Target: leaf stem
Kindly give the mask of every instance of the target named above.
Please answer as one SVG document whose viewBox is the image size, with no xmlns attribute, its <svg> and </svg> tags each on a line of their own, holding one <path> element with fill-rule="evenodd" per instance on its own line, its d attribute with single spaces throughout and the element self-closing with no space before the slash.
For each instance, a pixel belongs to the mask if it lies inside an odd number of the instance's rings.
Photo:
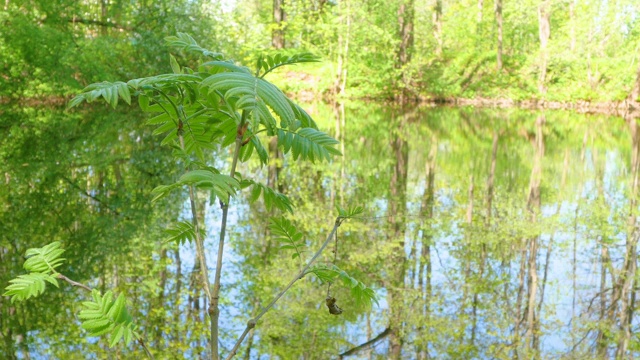
<svg viewBox="0 0 640 360">
<path fill-rule="evenodd" d="M 297 274 L 293 278 L 285 288 L 277 294 L 273 300 L 254 318 L 249 320 L 245 329 L 226 358 L 226 360 L 229 360 L 234 357 L 249 331 L 254 328 L 261 317 L 274 306 L 277 301 L 292 287 L 294 283 L 303 278 L 310 267 L 321 254 L 333 238 L 338 228 L 345 218 L 339 216 L 337 217 L 333 228 L 320 248 L 308 262 L 304 268 Z"/>
</svg>

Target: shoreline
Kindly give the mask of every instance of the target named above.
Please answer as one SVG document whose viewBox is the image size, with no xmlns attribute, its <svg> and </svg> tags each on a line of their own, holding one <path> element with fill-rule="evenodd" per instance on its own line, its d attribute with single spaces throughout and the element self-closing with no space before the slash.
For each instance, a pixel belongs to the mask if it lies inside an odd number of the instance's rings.
<svg viewBox="0 0 640 360">
<path fill-rule="evenodd" d="M 581 100 L 574 102 L 551 101 L 540 99 L 516 100 L 505 98 L 465 98 L 420 96 L 405 104 L 441 106 L 474 106 L 486 108 L 513 108 L 533 110 L 565 110 L 585 114 L 597 114 L 626 117 L 640 118 L 640 101 L 632 101 L 628 99 L 621 101 L 597 101 Z M 63 96 L 53 96 L 49 97 L 35 97 L 18 99 L 6 97 L 0 97 L 0 105 L 40 108 L 55 108 L 65 106 L 72 97 L 67 98 Z M 375 101 L 393 103 L 388 99 L 364 98 L 349 98 L 339 99 L 324 96 L 320 97 L 315 96 L 311 97 L 304 93 L 300 94 L 289 93 L 288 96 L 301 102 L 321 101 L 329 104 L 346 100 L 369 102 Z"/>
</svg>

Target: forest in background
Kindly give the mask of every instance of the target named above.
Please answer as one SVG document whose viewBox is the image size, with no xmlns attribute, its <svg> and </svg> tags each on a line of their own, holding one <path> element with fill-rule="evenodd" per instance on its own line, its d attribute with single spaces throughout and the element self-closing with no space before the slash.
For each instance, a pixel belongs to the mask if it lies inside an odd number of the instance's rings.
<svg viewBox="0 0 640 360">
<path fill-rule="evenodd" d="M 0 13 L 0 97 L 3 103 L 14 100 L 52 102 L 58 97 L 65 97 L 92 82 L 146 76 L 167 68 L 161 39 L 178 31 L 190 33 L 206 48 L 221 52 L 243 64 L 252 65 L 257 54 L 275 49 L 289 49 L 293 52 L 308 51 L 322 57 L 324 62 L 278 73 L 287 91 L 314 97 L 333 96 L 376 99 L 418 99 L 479 98 L 522 100 L 535 99 L 566 102 L 636 100 L 640 92 L 640 5 L 635 0 L 525 0 L 521 1 L 485 0 L 355 0 L 333 1 L 324 0 L 150 1 L 90 0 L 23 1 L 5 0 Z"/>
<path fill-rule="evenodd" d="M 141 120 L 145 116 L 134 107 L 112 110 L 93 104 L 74 112 L 61 109 L 84 85 L 103 80 L 121 80 L 171 71 L 163 37 L 187 31 L 204 46 L 251 66 L 256 54 L 280 48 L 292 52 L 311 51 L 325 60 L 276 72 L 276 84 L 309 100 L 324 98 L 397 99 L 467 97 L 577 101 L 617 101 L 637 98 L 639 8 L 635 1 L 428 1 L 250 1 L 224 2 L 186 1 L 4 1 L 0 6 L 0 146 L 2 184 L 0 196 L 0 285 L 21 272 L 25 249 L 58 240 L 66 243 L 67 275 L 103 290 L 111 288 L 125 293 L 153 351 L 168 357 L 192 357 L 205 351 L 205 301 L 194 274 L 197 269 L 186 246 L 165 242 L 164 228 L 184 211 L 179 195 L 151 206 L 150 188 L 169 182 L 179 168 Z M 262 323 L 241 351 L 246 359 L 267 355 L 322 359 L 346 353 L 375 338 L 374 346 L 359 349 L 368 358 L 482 357 L 512 359 L 514 354 L 606 358 L 639 351 L 635 310 L 637 288 L 635 260 L 637 237 L 629 228 L 628 219 L 636 215 L 639 129 L 634 119 L 585 118 L 563 113 L 486 112 L 469 109 L 424 109 L 407 113 L 394 107 L 359 104 L 310 107 L 310 112 L 344 144 L 348 157 L 327 167 L 287 165 L 280 182 L 302 212 L 296 223 L 313 240 L 325 233 L 317 223 L 330 223 L 335 203 L 360 202 L 380 220 L 349 225 L 342 236 L 340 265 L 362 276 L 391 301 L 368 313 L 344 301 L 345 316 L 330 318 L 319 304 L 326 294 L 310 283 L 302 284 Z M 0 296 L 0 356 L 25 359 L 48 351 L 53 357 L 82 359 L 93 353 L 133 359 L 143 355 L 139 348 L 113 350 L 68 321 L 83 296 L 65 288 L 16 306 Z M 274 252 L 264 231 L 268 211 L 261 205 L 240 204 L 231 247 L 240 260 L 228 268 L 253 281 L 239 282 L 225 276 L 231 295 L 223 300 L 223 318 L 233 320 L 223 331 L 223 349 L 228 349 L 250 310 L 266 301 L 283 281 L 290 257 Z M 210 203 L 201 209 L 203 219 L 220 215 Z M 567 277 L 572 279 L 570 300 L 559 296 L 568 288 Z M 420 215 L 406 221 L 395 215 L 404 212 Z M 391 251 L 401 243 L 407 247 L 404 255 Z M 187 65 L 193 60 L 179 56 L 180 64 Z M 377 157 L 370 149 L 384 148 Z M 560 263 L 565 271 L 554 274 Z M 380 239 L 373 247 L 366 241 Z"/>
</svg>

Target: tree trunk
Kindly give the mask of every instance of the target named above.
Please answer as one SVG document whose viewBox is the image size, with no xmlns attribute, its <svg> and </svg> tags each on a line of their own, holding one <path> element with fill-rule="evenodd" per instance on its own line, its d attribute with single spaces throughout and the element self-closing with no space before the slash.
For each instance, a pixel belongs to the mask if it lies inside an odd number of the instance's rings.
<svg viewBox="0 0 640 360">
<path fill-rule="evenodd" d="M 434 39 L 436 40 L 436 44 L 435 53 L 437 57 L 441 57 L 443 50 L 443 43 L 442 30 L 443 26 L 442 17 L 442 0 L 433 0 L 432 11 L 433 33 Z"/>
<path fill-rule="evenodd" d="M 400 42 L 397 52 L 396 68 L 401 71 L 401 79 L 399 99 L 399 103 L 405 103 L 409 94 L 408 89 L 410 79 L 405 76 L 405 72 L 401 70 L 410 62 L 413 49 L 414 39 L 414 0 L 403 0 L 400 5 L 397 14 L 399 29 L 398 34 Z"/>
<path fill-rule="evenodd" d="M 0 297 L 0 315 L 3 315 L 0 318 L 0 325 L 2 325 L 2 328 L 0 328 L 0 334 L 2 334 L 4 345 L 0 354 L 4 356 L 9 360 L 13 360 L 17 359 L 12 327 L 11 322 L 10 324 L 9 319 L 12 319 L 15 314 L 15 307 L 14 307 L 7 303 L 7 297 Z"/>
<path fill-rule="evenodd" d="M 538 84 L 539 92 L 543 94 L 546 93 L 546 80 L 548 56 L 548 43 L 550 36 L 550 13 L 551 15 L 550 4 L 551 0 L 542 0 L 538 8 L 539 33 L 540 49 L 540 60 Z"/>
<path fill-rule="evenodd" d="M 628 97 L 628 99 L 631 103 L 632 106 L 637 107 L 640 100 L 640 65 L 639 65 L 636 72 L 636 79 L 632 90 Z"/>
<path fill-rule="evenodd" d="M 284 26 L 283 22 L 286 21 L 286 14 L 284 8 L 284 0 L 273 0 L 273 18 L 274 28 L 272 31 L 272 47 L 276 49 L 281 49 L 285 48 L 285 43 Z"/>
<path fill-rule="evenodd" d="M 503 65 L 502 55 L 503 57 L 503 27 L 502 4 L 502 0 L 495 0 L 495 16 L 497 27 L 497 69 L 499 73 L 502 69 Z"/>
<path fill-rule="evenodd" d="M 101 11 L 100 18 L 103 23 L 107 23 L 108 21 L 108 0 L 100 0 L 100 7 Z M 106 36 L 107 35 L 108 27 L 106 26 L 101 26 L 100 28 L 100 32 L 102 36 Z"/>
<path fill-rule="evenodd" d="M 338 32 L 338 53 L 336 77 L 334 84 L 334 94 L 345 96 L 348 68 L 348 63 L 349 47 L 351 24 L 350 9 L 348 0 L 345 0 L 339 4 L 345 4 L 346 8 L 345 22 L 346 28 L 346 33 L 343 37 L 343 31 Z"/>
<path fill-rule="evenodd" d="M 572 0 L 569 4 L 570 29 L 570 50 L 572 53 L 575 51 L 576 43 L 576 18 L 575 9 L 577 1 L 578 0 Z"/>
<path fill-rule="evenodd" d="M 478 8 L 477 19 L 478 26 L 479 28 L 479 24 L 482 22 L 483 18 L 483 13 L 484 1 L 482 0 L 478 0 L 477 7 Z"/>
</svg>

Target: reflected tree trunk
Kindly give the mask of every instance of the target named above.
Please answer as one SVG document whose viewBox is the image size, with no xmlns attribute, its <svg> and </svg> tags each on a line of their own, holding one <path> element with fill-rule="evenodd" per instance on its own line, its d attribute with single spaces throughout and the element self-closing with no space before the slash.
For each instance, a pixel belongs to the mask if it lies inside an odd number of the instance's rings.
<svg viewBox="0 0 640 360">
<path fill-rule="evenodd" d="M 5 297 L 0 297 L 0 315 L 4 315 L 0 319 L 0 324 L 3 326 L 0 329 L 0 334 L 2 334 L 4 345 L 0 354 L 4 356 L 9 360 L 13 360 L 17 359 L 16 354 L 16 350 L 14 344 L 13 331 L 11 325 L 7 319 L 11 319 L 15 314 L 15 307 L 11 306 L 6 302 Z"/>
<path fill-rule="evenodd" d="M 161 250 L 160 255 L 159 263 L 162 268 L 160 272 L 159 290 L 156 302 L 156 309 L 165 309 L 165 295 L 167 279 L 167 250 L 164 245 Z M 155 339 L 156 346 L 160 346 L 162 342 L 162 335 L 164 326 L 163 325 L 160 317 L 155 330 Z M 161 316 L 165 316 L 163 312 L 160 312 Z"/>
<path fill-rule="evenodd" d="M 388 216 L 391 227 L 387 240 L 394 246 L 390 257 L 391 261 L 390 278 L 387 284 L 390 312 L 389 358 L 395 360 L 401 359 L 403 344 L 403 312 L 405 308 L 403 295 L 405 284 L 406 263 L 405 248 L 405 221 L 407 174 L 408 166 L 408 144 L 404 132 L 406 119 L 400 115 L 400 120 L 392 130 L 390 141 L 390 146 L 393 158 L 393 163 L 391 171 L 391 177 L 388 210 Z"/>
<path fill-rule="evenodd" d="M 485 227 L 487 231 L 491 231 L 491 221 L 493 209 L 494 186 L 496 166 L 497 164 L 497 155 L 499 139 L 499 134 L 494 131 L 492 141 L 492 146 L 490 167 L 486 185 L 487 192 L 486 197 L 486 204 Z M 472 319 L 471 342 L 471 346 L 475 346 L 476 335 L 477 331 L 477 316 L 479 301 L 479 291 L 474 291 L 472 306 Z M 478 279 L 482 282 L 486 265 L 487 249 L 487 244 L 483 241 L 481 245 L 481 254 Z"/>
<path fill-rule="evenodd" d="M 471 173 L 469 177 L 469 182 L 467 208 L 465 216 L 466 231 L 464 237 L 464 246 L 468 249 L 473 249 L 474 245 L 471 242 L 470 236 L 473 217 L 474 203 L 474 187 L 473 164 L 469 167 Z M 472 262 L 470 258 L 469 261 L 465 261 L 464 270 L 464 281 L 462 287 L 463 291 L 459 307 L 461 315 L 466 313 L 466 309 L 468 302 L 469 290 L 475 282 L 472 279 Z M 458 340 L 461 348 L 463 347 L 465 339 L 466 327 L 466 321 L 461 322 L 460 336 Z"/>
<path fill-rule="evenodd" d="M 174 257 L 176 266 L 175 281 L 175 291 L 173 297 L 173 304 L 177 307 L 180 303 L 182 287 L 182 263 L 180 255 L 180 250 L 179 245 L 174 251 Z M 177 328 L 177 326 L 173 326 L 172 333 L 173 342 L 174 341 L 178 343 L 181 342 L 181 338 L 180 333 Z M 180 318 L 181 312 L 177 310 L 174 315 L 174 323 L 180 323 Z"/>
<path fill-rule="evenodd" d="M 596 342 L 595 351 L 598 359 L 607 359 L 608 335 L 609 331 L 606 331 L 604 327 L 608 322 L 606 318 L 607 298 L 607 280 L 606 280 L 608 269 L 611 265 L 607 243 L 601 234 L 598 239 L 600 250 L 600 282 L 598 299 L 600 304 L 598 314 L 598 320 L 600 325 L 596 334 Z M 597 203 L 601 203 L 606 206 L 605 194 L 603 185 L 604 181 L 604 171 L 602 162 L 598 158 L 598 153 L 597 149 L 593 149 L 592 154 L 596 175 L 595 180 L 597 191 Z M 577 244 L 574 238 L 574 258 L 575 260 Z M 578 211 L 576 211 L 576 232 L 577 230 L 577 223 Z M 576 267 L 574 259 L 574 269 Z M 574 300 L 574 308 L 575 306 L 575 298 Z"/>
<path fill-rule="evenodd" d="M 538 314 L 536 314 L 536 304 L 538 283 L 537 264 L 538 246 L 539 236 L 534 236 L 528 240 L 528 259 L 527 263 L 528 271 L 528 279 L 527 284 L 528 294 L 528 298 L 526 319 L 527 329 L 525 335 L 525 347 L 529 356 L 537 356 L 539 341 L 539 335 L 537 331 Z M 527 207 L 530 214 L 531 223 L 536 223 L 541 206 L 541 195 L 542 161 L 544 154 L 544 141 L 542 128 L 545 122 L 545 116 L 539 116 L 536 122 L 536 135 L 533 143 L 534 147 L 534 161 L 529 188 L 529 194 Z"/>
<path fill-rule="evenodd" d="M 432 276 L 431 249 L 433 241 L 432 230 L 432 225 L 434 213 L 435 195 L 435 186 L 436 164 L 438 148 L 438 138 L 432 135 L 431 142 L 431 147 L 425 167 L 426 176 L 425 181 L 425 189 L 420 208 L 420 213 L 423 218 L 419 263 L 418 266 L 418 283 L 423 305 L 422 311 L 428 328 L 420 327 L 419 334 L 428 331 L 430 318 L 430 306 L 432 295 L 432 286 L 431 282 Z M 429 359 L 429 344 L 420 342 L 417 348 L 417 357 L 420 359 Z"/>
<path fill-rule="evenodd" d="M 464 245 L 468 250 L 473 249 L 474 245 L 471 241 L 470 235 L 471 231 L 471 226 L 473 218 L 474 196 L 474 187 L 473 164 L 470 168 L 471 175 L 469 177 L 469 187 L 467 191 L 467 198 L 468 196 L 467 207 L 465 216 L 465 220 L 466 229 L 464 237 Z M 472 260 L 470 259 L 464 262 L 464 277 L 462 287 L 462 294 L 459 307 L 461 316 L 466 316 L 466 310 L 468 302 L 469 293 L 469 289 L 475 285 L 475 281 L 472 280 Z M 461 348 L 463 347 L 465 341 L 466 325 L 466 319 L 460 323 L 459 337 L 458 341 Z"/>
<path fill-rule="evenodd" d="M 636 228 L 638 176 L 638 172 L 640 153 L 640 128 L 635 118 L 626 119 L 631 131 L 632 139 L 632 143 L 631 170 L 629 203 L 628 226 L 623 267 L 617 283 L 618 290 L 620 294 L 620 310 L 618 316 L 620 323 L 619 325 L 622 333 L 618 341 L 616 353 L 616 358 L 621 359 L 626 357 L 631 337 L 631 325 L 633 321 L 633 310 L 631 303 L 634 297 L 633 288 L 637 271 L 637 244 L 640 234 Z"/>
</svg>

